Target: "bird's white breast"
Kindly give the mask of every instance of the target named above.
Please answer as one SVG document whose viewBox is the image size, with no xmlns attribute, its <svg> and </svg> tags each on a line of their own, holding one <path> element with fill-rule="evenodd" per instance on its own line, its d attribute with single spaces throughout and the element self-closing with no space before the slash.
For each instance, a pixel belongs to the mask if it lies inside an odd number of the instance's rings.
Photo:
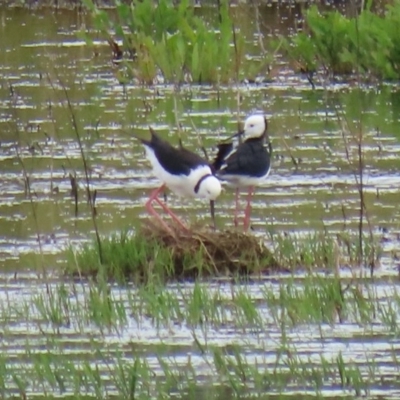
<svg viewBox="0 0 400 400">
<path fill-rule="evenodd" d="M 213 173 L 208 165 L 200 165 L 191 171 L 189 175 L 175 175 L 170 173 L 163 168 L 156 157 L 153 149 L 145 145 L 146 155 L 152 166 L 154 175 L 162 182 L 166 184 L 166 186 L 176 194 L 183 197 L 196 197 L 197 195 L 194 190 L 195 187 L 198 182 L 204 175 Z"/>
</svg>

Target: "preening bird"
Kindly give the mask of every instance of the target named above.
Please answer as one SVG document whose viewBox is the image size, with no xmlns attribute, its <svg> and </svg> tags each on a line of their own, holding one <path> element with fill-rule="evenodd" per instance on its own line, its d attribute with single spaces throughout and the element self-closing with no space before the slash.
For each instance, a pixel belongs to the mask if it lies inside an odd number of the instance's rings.
<svg viewBox="0 0 400 400">
<path fill-rule="evenodd" d="M 213 168 L 218 178 L 226 182 L 228 186 L 234 187 L 236 191 L 235 204 L 234 225 L 238 227 L 239 199 L 239 193 L 240 189 L 245 188 L 248 190 L 247 203 L 244 214 L 244 220 L 243 224 L 244 230 L 248 229 L 250 224 L 251 206 L 251 201 L 254 193 L 255 187 L 263 183 L 270 173 L 272 148 L 267 132 L 267 120 L 265 116 L 261 114 L 253 114 L 247 118 L 244 125 L 244 130 L 233 136 L 239 136 L 243 137 L 243 141 L 236 146 L 231 142 L 218 144 L 218 151 L 213 163 Z"/>
</svg>

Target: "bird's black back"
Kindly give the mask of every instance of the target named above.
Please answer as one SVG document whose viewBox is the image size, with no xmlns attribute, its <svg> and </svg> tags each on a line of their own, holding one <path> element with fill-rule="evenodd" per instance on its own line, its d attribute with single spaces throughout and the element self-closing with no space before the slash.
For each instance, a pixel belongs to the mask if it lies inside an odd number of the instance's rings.
<svg viewBox="0 0 400 400">
<path fill-rule="evenodd" d="M 202 165 L 208 165 L 208 162 L 198 155 L 182 147 L 178 148 L 173 147 L 170 143 L 162 139 L 151 130 L 151 141 L 141 140 L 144 144 L 152 148 L 161 166 L 169 173 L 175 175 L 189 175 L 192 170 Z"/>
<path fill-rule="evenodd" d="M 223 163 L 218 158 L 218 153 L 216 159 L 220 162 L 222 166 L 219 172 L 219 175 L 229 174 L 236 175 L 240 175 L 256 177 L 261 177 L 265 175 L 270 168 L 272 147 L 270 142 L 266 146 L 264 137 L 259 138 L 251 138 L 240 144 L 234 152 L 227 156 Z"/>
</svg>

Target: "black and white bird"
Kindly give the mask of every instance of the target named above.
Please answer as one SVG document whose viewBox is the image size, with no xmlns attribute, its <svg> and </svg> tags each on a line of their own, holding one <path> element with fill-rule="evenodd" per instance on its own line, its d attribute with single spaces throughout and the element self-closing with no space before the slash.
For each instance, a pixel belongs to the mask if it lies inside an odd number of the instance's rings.
<svg viewBox="0 0 400 400">
<path fill-rule="evenodd" d="M 215 228 L 215 221 L 214 202 L 221 192 L 221 184 L 217 177 L 213 174 L 212 168 L 208 162 L 198 155 L 182 147 L 178 148 L 173 147 L 170 143 L 160 138 L 150 126 L 151 138 L 149 140 L 144 139 L 134 136 L 141 141 L 145 148 L 147 157 L 152 166 L 154 175 L 162 182 L 161 186 L 152 192 L 146 204 L 146 208 L 150 214 L 154 216 L 168 232 L 172 232 L 165 222 L 155 210 L 152 204 L 154 201 L 159 204 L 166 213 L 184 229 L 187 229 L 180 219 L 169 209 L 165 203 L 160 200 L 158 196 L 166 187 L 176 194 L 182 197 L 202 198 L 210 201 L 210 208 L 212 220 Z"/>
<path fill-rule="evenodd" d="M 213 163 L 213 167 L 217 177 L 226 182 L 228 186 L 234 187 L 236 191 L 235 204 L 234 225 L 238 227 L 239 197 L 239 191 L 243 188 L 247 188 L 248 192 L 246 209 L 245 209 L 243 226 L 244 230 L 248 230 L 250 222 L 251 206 L 251 202 L 254 192 L 255 187 L 263 183 L 270 173 L 271 163 L 272 147 L 267 132 L 267 120 L 265 116 L 261 114 L 253 114 L 246 119 L 243 130 L 234 136 L 244 137 L 236 146 L 232 143 L 220 143 L 218 146 L 218 152 Z"/>
</svg>

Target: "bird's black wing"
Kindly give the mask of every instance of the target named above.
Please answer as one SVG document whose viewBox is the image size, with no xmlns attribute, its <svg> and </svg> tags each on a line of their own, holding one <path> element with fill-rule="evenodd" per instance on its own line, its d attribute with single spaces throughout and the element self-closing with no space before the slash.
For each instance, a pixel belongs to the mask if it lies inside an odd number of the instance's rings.
<svg viewBox="0 0 400 400">
<path fill-rule="evenodd" d="M 230 175 L 242 175 L 260 177 L 264 175 L 270 168 L 270 152 L 261 140 L 253 139 L 249 139 L 237 147 L 237 148 L 226 160 L 220 171 L 220 176 L 225 174 Z"/>
<path fill-rule="evenodd" d="M 173 147 L 170 143 L 162 139 L 152 131 L 151 141 L 146 144 L 152 148 L 161 166 L 168 172 L 174 175 L 189 175 L 190 172 L 197 167 L 203 165 L 208 165 L 208 162 L 198 155 L 182 147 L 178 148 Z"/>
<path fill-rule="evenodd" d="M 212 165 L 213 171 L 219 171 L 224 164 L 225 162 L 225 158 L 232 152 L 233 148 L 233 143 L 229 142 L 231 143 L 221 143 L 217 145 L 218 149 L 217 155 L 216 156 L 211 165 Z"/>
</svg>

